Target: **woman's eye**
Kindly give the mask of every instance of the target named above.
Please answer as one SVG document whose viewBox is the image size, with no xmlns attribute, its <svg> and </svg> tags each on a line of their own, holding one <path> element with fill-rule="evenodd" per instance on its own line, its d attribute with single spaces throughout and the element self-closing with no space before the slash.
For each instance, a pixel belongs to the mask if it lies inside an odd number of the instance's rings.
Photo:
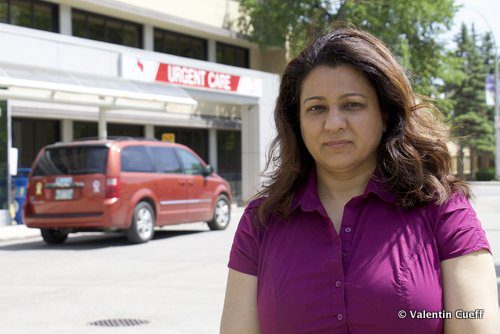
<svg viewBox="0 0 500 334">
<path fill-rule="evenodd" d="M 355 110 L 363 108 L 364 106 L 363 104 L 356 102 L 349 102 L 344 105 L 344 108 L 351 110 Z"/>
<path fill-rule="evenodd" d="M 307 111 L 310 112 L 319 112 L 325 110 L 325 106 L 319 105 L 314 105 L 312 106 L 307 108 Z"/>
</svg>

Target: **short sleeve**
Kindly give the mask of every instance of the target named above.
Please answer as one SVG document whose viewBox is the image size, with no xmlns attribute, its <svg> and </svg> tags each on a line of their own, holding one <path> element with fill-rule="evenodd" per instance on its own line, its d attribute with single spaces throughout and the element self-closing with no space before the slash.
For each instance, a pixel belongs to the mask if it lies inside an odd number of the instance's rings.
<svg viewBox="0 0 500 334">
<path fill-rule="evenodd" d="M 486 238 L 486 235 L 476 214 L 466 196 L 460 193 L 456 193 L 438 209 L 438 213 L 439 219 L 436 224 L 435 229 L 435 237 L 439 253 L 440 260 L 442 261 L 471 253 L 482 249 L 486 249 L 491 253 L 490 246 Z"/>
<path fill-rule="evenodd" d="M 254 219 L 257 212 L 253 206 L 254 205 L 249 204 L 241 218 L 236 232 L 234 238 L 230 253 L 228 267 L 234 270 L 250 275 L 257 276 L 258 270 L 260 240 L 258 230 L 253 224 Z"/>
</svg>

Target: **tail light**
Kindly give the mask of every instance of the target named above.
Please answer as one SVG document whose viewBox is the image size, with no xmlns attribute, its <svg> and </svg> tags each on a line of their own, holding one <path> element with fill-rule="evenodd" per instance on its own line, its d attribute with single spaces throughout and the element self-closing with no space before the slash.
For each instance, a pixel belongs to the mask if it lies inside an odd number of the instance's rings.
<svg viewBox="0 0 500 334">
<path fill-rule="evenodd" d="M 106 198 L 118 198 L 119 196 L 119 192 L 120 188 L 119 183 L 120 185 L 119 179 L 115 177 L 116 178 L 107 178 L 106 181 L 106 195 L 105 193 Z"/>
</svg>

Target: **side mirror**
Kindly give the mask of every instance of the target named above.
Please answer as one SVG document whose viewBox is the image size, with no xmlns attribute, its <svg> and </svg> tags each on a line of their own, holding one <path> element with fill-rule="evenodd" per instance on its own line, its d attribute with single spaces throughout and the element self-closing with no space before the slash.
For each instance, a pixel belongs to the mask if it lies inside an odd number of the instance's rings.
<svg viewBox="0 0 500 334">
<path fill-rule="evenodd" d="M 203 167 L 203 176 L 206 176 L 204 177 L 211 175 L 214 171 L 212 166 L 208 165 L 204 166 Z"/>
</svg>

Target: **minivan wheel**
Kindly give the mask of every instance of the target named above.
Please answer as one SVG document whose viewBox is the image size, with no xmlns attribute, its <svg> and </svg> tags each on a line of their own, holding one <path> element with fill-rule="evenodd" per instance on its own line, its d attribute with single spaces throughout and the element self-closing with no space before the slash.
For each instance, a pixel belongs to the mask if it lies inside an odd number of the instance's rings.
<svg viewBox="0 0 500 334">
<path fill-rule="evenodd" d="M 155 220 L 155 215 L 154 211 L 149 203 L 145 202 L 141 202 L 135 207 L 131 225 L 126 232 L 126 236 L 129 241 L 133 243 L 145 243 L 152 239 L 154 234 Z"/>
<path fill-rule="evenodd" d="M 48 244 L 60 244 L 64 243 L 67 238 L 69 233 L 67 231 L 59 229 L 52 229 L 42 228 L 41 230 L 41 234 L 44 241 Z"/>
<path fill-rule="evenodd" d="M 208 225 L 211 230 L 222 230 L 226 229 L 229 224 L 230 218 L 230 208 L 228 196 L 222 195 L 217 198 L 217 199 L 212 220 L 207 222 Z"/>
</svg>

